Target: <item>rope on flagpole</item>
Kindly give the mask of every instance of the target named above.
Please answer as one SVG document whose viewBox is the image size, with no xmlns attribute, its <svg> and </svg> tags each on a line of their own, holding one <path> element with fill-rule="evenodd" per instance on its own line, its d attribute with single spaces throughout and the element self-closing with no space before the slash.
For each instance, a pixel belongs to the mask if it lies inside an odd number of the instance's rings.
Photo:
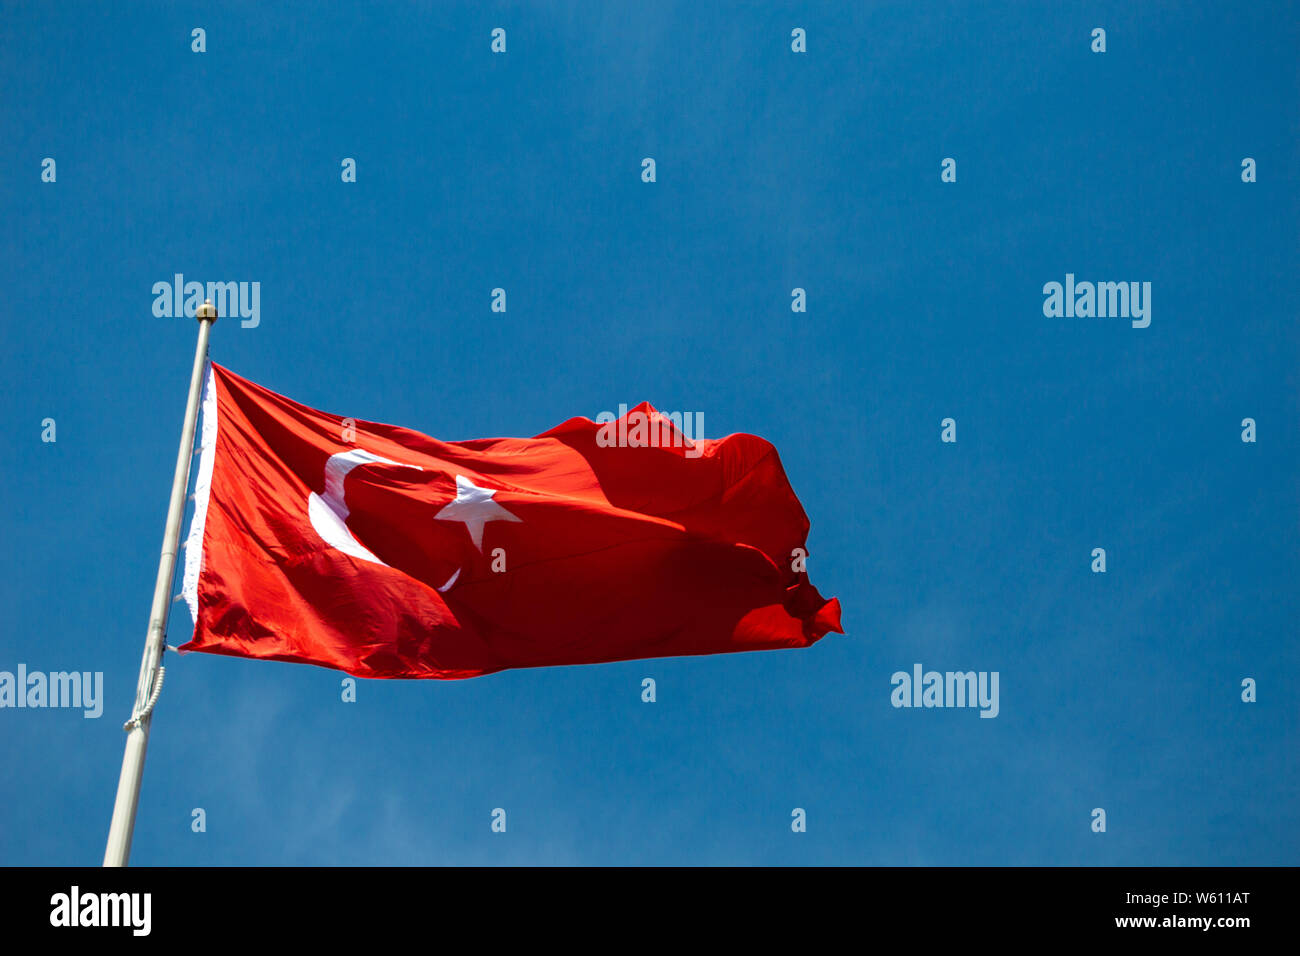
<svg viewBox="0 0 1300 956">
<path fill-rule="evenodd" d="M 130 732 L 133 728 L 137 727 L 150 715 L 156 704 L 162 689 L 165 672 L 165 666 L 159 665 L 153 689 L 144 708 L 123 725 L 124 732 Z"/>
</svg>

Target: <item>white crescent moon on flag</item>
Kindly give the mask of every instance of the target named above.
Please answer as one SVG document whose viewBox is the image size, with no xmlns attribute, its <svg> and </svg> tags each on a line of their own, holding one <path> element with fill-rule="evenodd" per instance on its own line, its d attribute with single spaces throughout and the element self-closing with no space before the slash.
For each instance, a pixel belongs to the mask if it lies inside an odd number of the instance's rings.
<svg viewBox="0 0 1300 956">
<path fill-rule="evenodd" d="M 383 566 L 388 566 L 357 540 L 345 523 L 350 511 L 345 502 L 344 480 L 352 469 L 361 465 L 379 463 L 424 470 L 418 466 L 393 461 L 358 448 L 329 456 L 325 466 L 325 490 L 323 494 L 311 493 L 308 499 L 308 515 L 313 528 L 327 545 L 353 557 Z M 515 522 L 521 520 L 490 500 L 496 492 L 478 488 L 469 479 L 457 475 L 458 497 L 434 516 L 439 519 L 466 521 L 475 544 L 481 552 L 482 527 L 486 521 L 503 519 Z M 458 568 L 437 591 L 445 592 L 456 582 L 462 569 Z M 461 518 L 458 507 L 466 514 Z"/>
<path fill-rule="evenodd" d="M 331 547 L 364 561 L 388 566 L 358 542 L 345 523 L 349 510 L 345 502 L 344 479 L 352 469 L 362 464 L 380 463 L 420 469 L 419 466 L 405 465 L 359 449 L 331 455 L 325 466 L 325 490 L 323 495 L 311 493 L 308 499 L 308 512 L 311 524 L 323 541 Z"/>
</svg>

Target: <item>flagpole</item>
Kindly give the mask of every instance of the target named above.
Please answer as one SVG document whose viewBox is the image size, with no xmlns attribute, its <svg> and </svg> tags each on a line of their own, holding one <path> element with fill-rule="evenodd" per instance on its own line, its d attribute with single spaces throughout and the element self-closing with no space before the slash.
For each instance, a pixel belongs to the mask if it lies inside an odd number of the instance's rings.
<svg viewBox="0 0 1300 956">
<path fill-rule="evenodd" d="M 186 492 L 193 455 L 193 444 L 211 327 L 218 317 L 215 308 L 209 299 L 196 311 L 199 330 L 180 444 L 171 492 L 158 571 L 132 718 L 126 723 L 127 739 L 103 865 L 107 867 L 126 866 L 130 853 L 153 706 L 160 688 L 163 668 L 161 664 Z"/>
</svg>

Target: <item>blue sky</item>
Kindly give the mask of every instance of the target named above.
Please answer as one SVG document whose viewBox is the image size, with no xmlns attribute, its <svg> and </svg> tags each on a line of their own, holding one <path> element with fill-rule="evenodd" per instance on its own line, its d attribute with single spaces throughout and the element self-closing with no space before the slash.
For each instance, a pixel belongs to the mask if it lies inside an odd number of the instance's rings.
<svg viewBox="0 0 1300 956">
<path fill-rule="evenodd" d="M 172 658 L 152 729 L 133 864 L 1296 864 L 1300 843 L 1297 680 L 1297 165 L 1298 22 L 1292 4 L 589 4 L 221 5 L 6 5 L 0 21 L 0 407 L 7 454 L 0 524 L 0 669 L 103 671 L 106 711 L 95 721 L 69 710 L 0 710 L 0 864 L 97 864 L 102 857 L 148 613 L 195 332 L 193 319 L 154 317 L 152 284 L 172 277 L 261 282 L 261 324 L 217 323 L 211 356 L 251 380 L 333 413 L 409 426 L 443 439 L 535 434 L 569 418 L 648 400 L 663 410 L 703 411 L 708 436 L 750 431 L 773 441 L 811 520 L 812 581 L 843 604 L 845 630 L 806 650 L 517 671 L 461 682 L 362 682 L 357 703 L 343 704 L 336 671 L 197 655 Z M 891 673 L 924 667 L 1000 673 L 1000 713 L 891 707 Z M 1152 322 L 1043 316 L 1043 284 L 1065 278 L 1152 282 Z M 183 644 L 191 624 L 175 604 L 167 641 Z M 507 54 L 489 52 L 492 28 L 507 29 Z M 957 183 L 940 183 L 942 158 L 957 159 Z M 656 678 L 658 702 L 641 703 L 641 678 Z M 492 288 L 507 289 L 508 312 L 489 311 Z M 340 182 L 342 158 L 357 159 L 357 183 Z M 1107 573 L 1090 572 L 1092 548 L 1107 549 Z M 1257 419 L 1258 442 L 1240 441 L 1242 418 Z M 192 28 L 207 30 L 207 53 L 190 52 Z M 807 289 L 807 313 L 790 311 L 792 288 Z M 1107 52 L 1090 52 L 1092 28 L 1107 29 Z M 1257 160 L 1258 183 L 1241 182 L 1242 158 Z M 493 808 L 507 809 L 507 833 L 490 832 Z M 1090 831 L 1092 808 L 1106 808 L 1107 833 Z M 957 443 L 939 441 L 944 417 L 957 420 Z M 807 54 L 790 51 L 793 28 L 807 30 Z M 1240 701 L 1244 677 L 1258 681 L 1258 702 Z M 807 810 L 807 833 L 791 832 L 792 808 Z M 657 183 L 641 182 L 642 158 L 656 159 Z M 43 158 L 57 160 L 57 182 L 40 182 Z M 207 833 L 190 832 L 194 807 L 207 811 Z"/>
</svg>

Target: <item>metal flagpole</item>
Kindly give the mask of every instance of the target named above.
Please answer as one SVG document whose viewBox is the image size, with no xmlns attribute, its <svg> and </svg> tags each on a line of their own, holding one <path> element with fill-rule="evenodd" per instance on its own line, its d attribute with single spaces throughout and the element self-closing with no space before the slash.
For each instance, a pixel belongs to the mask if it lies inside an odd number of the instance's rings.
<svg viewBox="0 0 1300 956">
<path fill-rule="evenodd" d="M 158 573 L 132 717 L 125 727 L 128 735 L 104 859 L 104 867 L 126 866 L 129 858 L 153 706 L 161 687 L 163 668 L 161 664 L 181 525 L 193 451 L 193 444 L 211 327 L 217 318 L 216 310 L 209 299 L 198 308 L 199 333 L 190 383 L 181 439 L 168 510 Z"/>
</svg>

